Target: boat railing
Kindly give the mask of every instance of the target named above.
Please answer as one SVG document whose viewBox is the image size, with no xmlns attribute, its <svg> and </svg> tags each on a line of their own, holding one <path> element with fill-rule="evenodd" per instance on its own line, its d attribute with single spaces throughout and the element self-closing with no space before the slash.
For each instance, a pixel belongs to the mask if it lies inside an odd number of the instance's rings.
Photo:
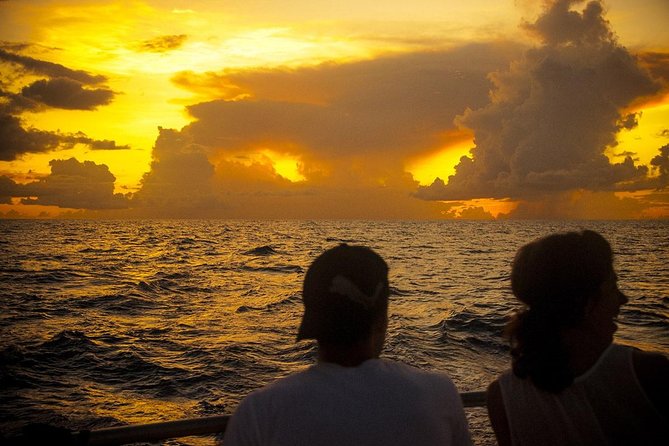
<svg viewBox="0 0 669 446">
<path fill-rule="evenodd" d="M 103 428 L 91 430 L 72 432 L 60 430 L 59 444 L 83 446 L 112 446 L 136 443 L 151 443 L 174 438 L 220 434 L 225 431 L 230 415 L 212 416 L 171 421 Z M 464 408 L 485 407 L 485 391 L 481 391 L 460 393 Z M 13 439 L 6 444 L 21 445 L 35 444 L 36 438 L 27 434 Z M 41 431 L 41 435 L 55 435 L 46 431 Z M 44 439 L 49 443 L 49 438 Z"/>
</svg>

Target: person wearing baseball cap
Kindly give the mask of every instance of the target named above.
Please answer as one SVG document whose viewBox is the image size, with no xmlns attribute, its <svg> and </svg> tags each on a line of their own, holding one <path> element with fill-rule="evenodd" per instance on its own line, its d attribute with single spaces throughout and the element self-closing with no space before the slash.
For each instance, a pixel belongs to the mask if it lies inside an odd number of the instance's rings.
<svg viewBox="0 0 669 446">
<path fill-rule="evenodd" d="M 471 441 L 460 397 L 452 381 L 444 374 L 424 371 L 402 363 L 380 358 L 386 336 L 389 296 L 388 266 L 380 256 L 367 247 L 342 244 L 324 252 L 311 264 L 304 278 L 303 293 L 304 312 L 296 340 L 315 339 L 318 346 L 318 361 L 305 370 L 288 376 L 253 392 L 242 400 L 228 424 L 224 439 L 224 446 L 247 445 L 470 445 Z"/>
</svg>

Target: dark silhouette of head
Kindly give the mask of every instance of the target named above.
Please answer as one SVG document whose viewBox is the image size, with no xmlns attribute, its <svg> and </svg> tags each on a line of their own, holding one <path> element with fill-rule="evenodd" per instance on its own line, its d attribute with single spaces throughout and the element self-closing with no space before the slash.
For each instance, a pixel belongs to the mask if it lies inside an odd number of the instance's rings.
<svg viewBox="0 0 669 446">
<path fill-rule="evenodd" d="M 375 324 L 386 321 L 387 315 L 389 288 L 387 263 L 377 254 L 367 247 L 342 244 L 323 252 L 310 266 L 304 278 L 303 291 L 304 314 L 298 333 L 298 339 L 315 339 L 322 344 L 345 346 L 353 345 L 370 337 Z"/>
<path fill-rule="evenodd" d="M 514 260 L 511 277 L 512 292 L 526 307 L 515 314 L 507 328 L 507 335 L 510 339 L 514 373 L 523 378 L 529 377 L 538 387 L 551 391 L 558 391 L 568 386 L 574 379 L 568 367 L 568 355 L 564 343 L 563 335 L 566 329 L 576 327 L 583 322 L 590 301 L 599 297 L 602 285 L 613 273 L 613 254 L 609 243 L 597 232 L 586 230 L 583 231 L 553 234 L 534 241 L 520 248 Z"/>
</svg>

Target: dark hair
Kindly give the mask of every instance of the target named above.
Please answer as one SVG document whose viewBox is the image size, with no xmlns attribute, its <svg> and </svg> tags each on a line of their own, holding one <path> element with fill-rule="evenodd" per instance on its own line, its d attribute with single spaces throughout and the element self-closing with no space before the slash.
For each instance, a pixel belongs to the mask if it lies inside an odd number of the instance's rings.
<svg viewBox="0 0 669 446">
<path fill-rule="evenodd" d="M 561 335 L 562 329 L 576 326 L 582 322 L 588 301 L 598 294 L 601 284 L 611 276 L 613 257 L 610 245 L 599 233 L 589 230 L 584 231 L 553 234 L 534 241 L 520 248 L 514 260 L 511 277 L 512 292 L 526 306 L 513 316 L 506 329 L 511 346 L 513 372 L 518 377 L 531 379 L 536 386 L 547 391 L 558 392 L 571 384 L 575 378 L 568 367 L 568 357 Z"/>
<path fill-rule="evenodd" d="M 369 248 L 362 246 L 353 246 L 342 244 L 324 252 L 310 266 L 305 276 L 303 286 L 303 300 L 305 307 L 305 312 L 298 334 L 298 339 L 314 338 L 320 342 L 344 346 L 353 344 L 368 337 L 375 322 L 387 314 L 389 289 L 387 264 L 379 255 Z M 378 296 L 372 306 L 366 306 L 358 302 L 344 297 L 331 289 L 333 280 L 337 276 L 344 277 L 361 292 L 368 296 Z"/>
</svg>

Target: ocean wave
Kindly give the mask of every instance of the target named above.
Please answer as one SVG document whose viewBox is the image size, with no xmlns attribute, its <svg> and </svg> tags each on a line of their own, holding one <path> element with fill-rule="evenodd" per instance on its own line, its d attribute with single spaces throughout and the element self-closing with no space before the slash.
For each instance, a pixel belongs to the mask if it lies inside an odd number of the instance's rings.
<svg viewBox="0 0 669 446">
<path fill-rule="evenodd" d="M 66 357 L 77 351 L 86 351 L 98 345 L 82 331 L 74 330 L 65 330 L 56 334 L 49 340 L 41 344 L 38 349 L 44 351 Z"/>
<path fill-rule="evenodd" d="M 347 244 L 354 244 L 359 243 L 356 239 L 343 238 L 327 237 L 325 240 L 330 243 Z"/>
<path fill-rule="evenodd" d="M 268 256 L 278 254 L 278 253 L 272 246 L 266 245 L 262 245 L 264 246 L 259 246 L 252 249 L 246 251 L 241 254 L 251 256 Z"/>
<path fill-rule="evenodd" d="M 455 312 L 449 317 L 443 320 L 438 324 L 438 328 L 443 332 L 453 331 L 458 332 L 499 335 L 506 322 L 506 318 L 501 315 L 482 315 L 470 312 L 466 311 Z"/>
<path fill-rule="evenodd" d="M 46 285 L 60 283 L 68 283 L 74 281 L 85 280 L 91 276 L 87 273 L 82 271 L 78 271 L 66 268 L 49 270 L 37 270 L 30 268 L 20 268 L 14 272 L 9 280 L 18 284 L 25 284 Z"/>
<path fill-rule="evenodd" d="M 131 315 L 142 314 L 148 310 L 159 309 L 165 305 L 153 299 L 140 294 L 130 291 L 126 293 L 111 294 L 81 298 L 77 298 L 71 299 L 73 308 L 88 309 L 95 309 L 114 314 Z M 150 291 L 155 292 L 155 290 Z"/>
<path fill-rule="evenodd" d="M 97 248 L 87 247 L 79 250 L 78 251 L 79 253 L 86 254 L 92 253 L 95 254 L 105 254 L 118 253 L 120 250 L 117 248 Z"/>
<path fill-rule="evenodd" d="M 300 266 L 296 265 L 281 265 L 261 266 L 257 266 L 245 264 L 245 265 L 238 266 L 240 270 L 250 272 L 257 272 L 270 273 L 285 274 L 302 273 L 304 269 Z"/>
<path fill-rule="evenodd" d="M 301 293 L 295 293 L 279 301 L 273 302 L 263 306 L 257 306 L 243 305 L 237 308 L 235 312 L 238 313 L 244 313 L 252 311 L 265 311 L 274 312 L 288 305 L 293 305 L 297 303 L 301 303 Z"/>
<path fill-rule="evenodd" d="M 651 308 L 623 308 L 621 315 L 620 320 L 632 326 L 646 327 L 667 328 L 669 327 L 669 316 L 661 305 L 657 305 L 658 309 L 654 310 Z"/>
<path fill-rule="evenodd" d="M 401 289 L 397 287 L 393 286 L 389 286 L 389 295 L 392 296 L 408 296 L 412 294 L 410 291 Z"/>
</svg>

